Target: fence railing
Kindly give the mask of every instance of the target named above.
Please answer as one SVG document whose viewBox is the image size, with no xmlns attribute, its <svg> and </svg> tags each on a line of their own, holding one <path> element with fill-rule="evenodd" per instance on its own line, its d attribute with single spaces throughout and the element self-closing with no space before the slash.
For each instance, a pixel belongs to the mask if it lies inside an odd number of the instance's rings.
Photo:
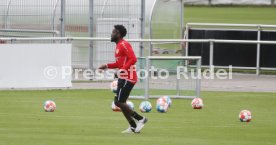
<svg viewBox="0 0 276 145">
<path fill-rule="evenodd" d="M 208 39 L 126 39 L 130 42 L 170 42 L 179 43 L 183 42 L 196 43 L 209 43 L 210 53 L 209 60 L 209 64 L 210 70 L 213 66 L 216 68 L 226 68 L 228 67 L 220 66 L 214 66 L 213 62 L 214 50 L 214 44 L 217 43 L 222 43 L 243 44 L 269 44 L 276 45 L 276 41 L 272 41 L 248 40 L 228 40 Z M 86 40 L 93 41 L 110 41 L 110 38 L 105 38 L 85 37 L 44 37 L 40 38 L 0 38 L 0 41 L 10 41 L 11 43 L 17 41 L 40 41 L 42 40 L 68 42 L 66 43 L 73 41 L 88 41 Z M 260 74 L 260 70 L 276 70 L 276 68 L 260 67 L 260 58 L 260 53 L 258 50 L 257 54 L 256 59 L 257 57 L 257 62 L 256 67 L 243 67 L 233 66 L 233 68 L 240 69 L 254 69 L 256 70 L 256 74 L 259 75 Z M 205 67 L 207 66 L 202 66 Z"/>
<path fill-rule="evenodd" d="M 275 30 L 276 29 L 276 25 L 255 24 L 238 24 L 220 23 L 187 23 L 186 26 L 186 32 L 185 30 L 186 35 L 185 35 L 188 39 L 189 37 L 189 33 L 188 33 L 190 28 L 195 27 L 203 28 L 203 29 L 207 27 L 216 27 L 216 28 L 220 27 L 224 27 L 225 30 L 229 30 L 228 26 L 229 27 L 233 28 L 238 28 L 238 30 L 242 30 L 250 28 L 251 29 L 255 29 L 257 32 L 257 38 L 256 42 L 262 41 L 261 40 L 261 31 L 262 33 L 263 29 L 267 29 L 267 28 Z M 231 42 L 242 44 L 246 44 L 246 42 L 246 41 L 241 40 L 237 42 L 230 40 L 222 40 L 226 42 L 218 41 L 214 42 L 210 42 L 210 64 L 213 64 L 213 55 L 214 43 L 233 43 Z M 256 69 L 256 74 L 259 75 L 261 70 L 260 63 L 261 44 L 265 44 L 263 43 L 247 43 L 248 44 L 257 44 L 256 66 L 256 68 L 251 67 L 251 68 Z M 242 69 L 246 69 L 249 67 L 242 67 Z M 188 49 L 186 49 L 186 54 L 188 54 Z M 274 70 L 273 68 L 269 68 L 268 70 Z M 186 47 L 188 48 L 188 43 Z"/>
<path fill-rule="evenodd" d="M 275 5 L 275 2 L 276 0 L 250 0 L 252 1 L 248 0 L 238 0 L 240 1 L 234 0 L 226 0 L 228 1 L 224 0 L 185 0 L 186 4 L 196 4 L 213 5 L 225 5 L 229 4 L 234 5 L 244 4 L 251 5 L 271 5 L 271 6 Z"/>
<path fill-rule="evenodd" d="M 17 32 L 24 33 L 32 33 L 36 34 L 34 33 L 45 34 L 50 34 L 54 37 L 58 36 L 59 32 L 60 33 L 59 31 L 47 30 L 40 30 L 26 29 L 0 29 L 0 32 L 5 32 L 12 33 L 16 32 L 17 34 Z"/>
<path fill-rule="evenodd" d="M 257 29 L 262 28 L 276 28 L 276 25 L 272 25 L 258 24 L 236 24 L 220 23 L 188 23 L 185 25 L 189 27 L 196 26 L 214 26 L 219 27 L 217 26 L 224 27 L 252 27 Z"/>
</svg>

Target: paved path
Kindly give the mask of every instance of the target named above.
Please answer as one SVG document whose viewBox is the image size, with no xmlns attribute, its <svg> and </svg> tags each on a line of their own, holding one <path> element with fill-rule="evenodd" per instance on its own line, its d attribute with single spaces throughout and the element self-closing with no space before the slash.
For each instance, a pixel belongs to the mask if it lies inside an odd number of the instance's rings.
<svg viewBox="0 0 276 145">
<path fill-rule="evenodd" d="M 204 91 L 223 91 L 244 92 L 272 92 L 276 93 L 276 75 L 265 75 L 257 76 L 254 74 L 233 74 L 233 78 L 230 80 L 223 80 L 215 79 L 211 80 L 203 79 L 201 81 L 201 90 Z M 85 82 L 77 82 L 72 84 L 74 85 L 70 88 L 64 88 L 67 89 L 109 89 L 110 87 L 110 81 L 98 82 L 100 81 L 92 81 L 88 82 L 84 81 Z M 52 88 L 31 88 L 27 89 L 15 89 L 18 90 L 43 90 L 54 89 Z M 166 85 L 164 86 L 160 86 L 160 87 L 157 85 L 158 88 L 168 89 Z M 155 84 L 158 84 L 158 81 L 164 81 L 162 80 L 157 80 Z M 56 89 L 65 89 L 63 88 L 53 88 Z"/>
<path fill-rule="evenodd" d="M 265 75 L 257 76 L 254 74 L 233 74 L 233 79 L 229 80 L 222 80 L 216 79 L 212 80 L 202 79 L 201 82 L 201 90 L 204 91 L 225 91 L 246 92 L 275 92 L 276 94 L 276 75 Z M 69 89 L 105 89 L 109 88 L 110 82 L 86 82 L 82 83 L 73 83 L 73 87 Z"/>
</svg>

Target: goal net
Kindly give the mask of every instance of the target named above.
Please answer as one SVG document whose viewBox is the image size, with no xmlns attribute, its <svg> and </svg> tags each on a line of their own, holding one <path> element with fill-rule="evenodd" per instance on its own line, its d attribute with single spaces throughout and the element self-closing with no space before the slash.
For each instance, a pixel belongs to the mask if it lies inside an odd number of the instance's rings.
<svg viewBox="0 0 276 145">
<path fill-rule="evenodd" d="M 165 95 L 174 98 L 194 98 L 200 96 L 200 85 L 201 57 L 193 57 L 171 56 L 150 56 L 146 57 L 142 57 L 138 59 L 136 66 L 138 77 L 138 82 L 135 86 L 131 93 L 131 98 L 144 99 L 153 98 L 157 98 Z"/>
</svg>

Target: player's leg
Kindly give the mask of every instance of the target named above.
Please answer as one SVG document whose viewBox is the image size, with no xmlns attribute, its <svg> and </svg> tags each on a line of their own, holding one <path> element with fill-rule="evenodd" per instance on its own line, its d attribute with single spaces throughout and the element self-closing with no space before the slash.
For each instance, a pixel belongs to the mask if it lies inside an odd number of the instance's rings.
<svg viewBox="0 0 276 145">
<path fill-rule="evenodd" d="M 130 82 L 125 80 L 120 80 L 122 79 L 118 80 L 118 89 L 119 87 L 117 94 L 118 97 L 114 99 L 118 99 L 116 100 L 115 101 L 118 105 L 116 106 L 120 107 L 123 113 L 129 122 L 131 126 L 131 127 L 135 128 L 135 132 L 140 132 L 140 131 L 143 127 L 146 122 L 147 122 L 147 118 L 143 117 L 136 112 L 130 109 L 126 103 L 126 101 L 128 98 L 130 93 L 134 86 L 135 85 Z M 137 120 L 137 124 L 134 125 L 135 122 L 134 122 L 132 118 L 135 118 L 133 119 Z"/>
<path fill-rule="evenodd" d="M 123 79 L 118 79 L 118 86 L 117 95 L 114 99 L 115 105 L 119 107 L 127 120 L 128 121 L 133 132 L 134 132 L 137 126 L 131 115 L 133 114 L 133 112 L 128 106 L 126 103 L 127 97 L 128 99 L 129 93 L 131 91 L 128 91 L 129 87 L 131 90 L 133 87 L 133 85 L 129 84 L 129 82 Z"/>
<path fill-rule="evenodd" d="M 136 120 L 138 121 L 136 123 L 137 127 L 135 128 L 135 132 L 140 132 L 140 130 L 145 126 L 143 125 L 147 122 L 147 118 L 140 115 L 135 111 L 134 111 L 130 109 L 131 111 L 131 117 L 135 119 Z M 128 98 L 134 86 L 135 85 L 130 82 L 128 80 L 126 84 L 123 88 L 124 89 L 122 89 L 125 94 L 122 94 L 127 98 Z"/>
</svg>

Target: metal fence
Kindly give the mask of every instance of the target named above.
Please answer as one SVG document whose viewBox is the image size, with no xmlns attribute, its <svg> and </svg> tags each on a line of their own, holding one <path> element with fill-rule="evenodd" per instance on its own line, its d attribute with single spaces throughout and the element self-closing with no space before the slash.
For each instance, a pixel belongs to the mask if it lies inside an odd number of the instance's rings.
<svg viewBox="0 0 276 145">
<path fill-rule="evenodd" d="M 229 4 L 228 5 L 232 4 L 241 5 L 275 5 L 275 0 L 184 0 L 185 4 L 189 4 L 196 5 L 198 4 L 203 5 L 201 4 L 206 5 L 225 5 Z"/>
<path fill-rule="evenodd" d="M 118 24 L 122 24 L 126 26 L 129 32 L 126 38 L 138 39 L 142 37 L 142 31 L 143 15 L 142 10 L 145 0 L 77 0 L 29 0 L 0 0 L 0 37 L 55 37 L 59 36 L 76 37 L 110 37 L 111 31 L 113 29 L 113 25 Z M 105 42 L 99 42 L 93 43 L 89 41 L 82 42 L 74 41 L 73 43 L 72 56 L 72 63 L 74 67 L 91 68 L 95 65 L 108 61 L 113 60 L 113 45 Z M 138 55 L 140 48 L 139 43 L 134 43 L 134 49 Z M 102 56 L 97 55 L 101 52 Z M 53 40 L 52 42 L 57 42 Z"/>
<path fill-rule="evenodd" d="M 56 28 L 60 25 L 59 19 L 60 11 L 60 3 L 56 0 L 41 1 L 19 0 L 2 0 L 0 3 L 0 20 L 1 36 L 12 37 L 12 36 L 16 37 L 39 36 L 56 36 L 58 33 Z"/>
<path fill-rule="evenodd" d="M 210 62 L 209 66 L 204 66 L 206 67 L 210 67 L 211 70 L 213 66 L 213 54 L 214 44 L 217 43 L 222 43 L 243 44 L 258 44 L 256 45 L 265 44 L 269 44 L 276 45 L 276 41 L 264 41 L 256 40 L 258 41 L 252 40 L 228 40 L 208 39 L 126 39 L 130 42 L 135 43 L 142 43 L 140 42 L 149 43 L 199 43 L 209 43 L 210 51 Z M 70 42 L 75 41 L 84 42 L 88 41 L 95 42 L 106 42 L 110 41 L 110 38 L 105 38 L 85 37 L 48 37 L 43 38 L 1 38 L 1 41 L 17 42 L 17 41 L 21 42 L 28 41 L 59 41 Z M 247 68 L 245 67 L 238 67 L 232 66 L 232 68 L 241 69 L 254 69 L 256 70 L 256 74 L 259 75 L 260 74 L 260 70 L 276 70 L 276 68 L 267 68 L 258 66 L 254 67 Z M 217 68 L 226 68 L 228 67 L 216 66 L 214 67 Z M 258 59 L 259 55 L 256 55 L 257 59 Z"/>
<path fill-rule="evenodd" d="M 113 27 L 113 25 L 118 24 L 123 24 L 127 28 L 128 32 L 126 39 L 137 39 L 141 38 L 141 29 L 142 11 L 141 9 L 142 5 L 142 1 L 132 0 L 94 0 L 93 8 L 93 13 L 91 17 L 93 16 L 93 23 L 90 23 L 94 26 L 90 29 L 94 29 L 93 30 L 91 37 L 110 37 Z M 100 65 L 107 62 L 114 61 L 114 52 L 115 44 L 107 42 L 98 42 L 92 43 L 91 41 L 91 45 L 90 49 L 92 49 L 90 55 L 93 60 L 89 61 L 91 62 L 89 67 L 92 68 L 98 67 Z M 136 54 L 140 54 L 140 48 L 139 43 L 133 43 L 132 45 L 134 50 Z"/>
<path fill-rule="evenodd" d="M 276 27 L 276 25 L 272 25 L 252 24 L 238 24 L 210 23 L 187 23 L 186 26 L 186 37 L 188 38 L 189 32 L 188 34 L 189 29 L 194 28 L 204 28 L 209 27 L 218 29 L 222 30 L 226 30 L 232 28 L 236 28 L 239 30 L 256 30 L 257 32 L 257 41 L 252 41 L 256 43 L 253 43 L 248 41 L 228 40 L 211 40 L 207 41 L 210 43 L 209 49 L 210 47 L 209 58 L 209 63 L 210 67 L 214 65 L 213 63 L 214 57 L 214 43 L 228 43 L 247 44 L 256 44 L 257 46 L 256 63 L 256 67 L 235 67 L 235 66 L 232 68 L 241 69 L 254 69 L 256 70 L 256 74 L 259 75 L 260 74 L 260 70 L 276 70 L 276 68 L 268 68 L 262 67 L 260 66 L 260 62 L 261 44 L 272 44 L 276 41 L 271 41 L 272 43 L 259 43 L 257 42 L 262 42 L 261 39 L 261 32 L 265 29 L 271 30 L 271 29 L 275 31 Z M 188 55 L 188 51 L 189 43 L 188 44 L 187 42 L 185 51 L 186 50 L 185 54 Z M 215 66 L 218 68 L 224 68 L 226 67 L 220 66 Z"/>
</svg>

